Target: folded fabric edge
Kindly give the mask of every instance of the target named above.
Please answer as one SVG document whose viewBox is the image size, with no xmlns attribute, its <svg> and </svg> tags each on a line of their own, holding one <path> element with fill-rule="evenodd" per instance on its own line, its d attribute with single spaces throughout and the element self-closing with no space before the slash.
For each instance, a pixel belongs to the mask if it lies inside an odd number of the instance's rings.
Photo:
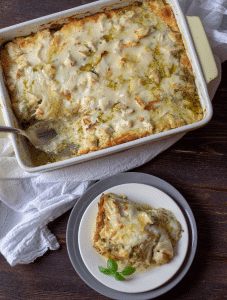
<svg viewBox="0 0 227 300">
<path fill-rule="evenodd" d="M 47 227 L 48 226 L 43 226 L 33 230 L 29 235 L 31 239 L 25 243 L 21 249 L 20 250 L 16 249 L 15 251 L 15 249 L 11 252 L 10 253 L 3 249 L 1 252 L 5 257 L 8 263 L 12 266 L 14 266 L 18 264 L 28 264 L 34 262 L 36 258 L 37 258 L 43 255 L 48 249 L 53 250 L 57 250 L 60 246 L 56 238 L 50 231 Z M 31 238 L 32 234 L 34 236 Z"/>
</svg>

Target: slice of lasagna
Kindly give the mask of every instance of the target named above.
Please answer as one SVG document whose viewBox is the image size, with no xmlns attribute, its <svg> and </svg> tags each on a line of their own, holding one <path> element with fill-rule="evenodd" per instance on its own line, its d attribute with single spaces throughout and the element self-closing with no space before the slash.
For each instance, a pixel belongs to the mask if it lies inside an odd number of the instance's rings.
<svg viewBox="0 0 227 300">
<path fill-rule="evenodd" d="M 181 236 L 182 229 L 180 224 L 172 212 L 163 208 L 152 208 L 146 205 L 142 205 L 128 201 L 126 196 L 121 196 L 111 193 L 101 195 L 96 223 L 96 229 L 93 241 L 93 246 L 97 252 L 107 258 L 111 258 L 125 265 L 132 265 L 138 267 L 146 268 L 152 265 L 162 265 L 170 262 L 174 254 L 173 248 Z"/>
</svg>

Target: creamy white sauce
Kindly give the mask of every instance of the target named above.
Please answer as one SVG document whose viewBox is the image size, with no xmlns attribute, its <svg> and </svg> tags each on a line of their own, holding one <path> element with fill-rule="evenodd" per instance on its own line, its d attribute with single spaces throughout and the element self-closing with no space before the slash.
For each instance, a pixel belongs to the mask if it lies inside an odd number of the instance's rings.
<svg viewBox="0 0 227 300">
<path fill-rule="evenodd" d="M 104 207 L 103 223 L 99 229 L 98 234 L 98 239 L 94 241 L 94 246 L 97 251 L 107 257 L 116 259 L 124 265 L 135 264 L 136 267 L 139 267 L 138 271 L 140 272 L 144 269 L 167 263 L 171 260 L 174 254 L 173 249 L 174 246 L 181 236 L 181 228 L 180 224 L 172 213 L 164 208 L 149 208 L 142 205 L 127 201 L 126 198 L 111 193 L 105 195 L 103 207 Z"/>
<path fill-rule="evenodd" d="M 187 83 L 180 78 L 180 60 L 174 51 L 184 51 L 173 41 L 171 29 L 156 14 L 151 11 L 146 2 L 141 6 L 130 7 L 123 12 L 116 12 L 114 17 L 108 18 L 105 14 L 101 14 L 96 22 L 89 20 L 80 27 L 76 23 L 67 30 L 67 25 L 55 33 L 45 30 L 38 33 L 31 41 L 30 45 L 18 49 L 16 42 L 7 44 L 6 49 L 17 64 L 12 64 L 9 74 L 8 84 L 15 87 L 13 105 L 17 115 L 27 121 L 31 119 L 55 121 L 55 128 L 60 134 L 46 146 L 46 151 L 59 151 L 70 143 L 79 144 L 81 153 L 85 150 L 92 151 L 103 146 L 108 141 L 131 131 L 140 134 L 152 134 L 198 121 L 198 113 L 193 111 L 180 100 L 185 99 L 181 92 L 177 94 L 174 89 L 187 90 Z"/>
</svg>

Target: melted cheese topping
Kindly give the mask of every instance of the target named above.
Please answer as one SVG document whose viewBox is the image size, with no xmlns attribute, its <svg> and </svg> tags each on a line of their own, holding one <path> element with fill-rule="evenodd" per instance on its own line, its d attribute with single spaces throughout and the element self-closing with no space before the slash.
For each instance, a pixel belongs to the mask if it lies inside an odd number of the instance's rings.
<svg viewBox="0 0 227 300">
<path fill-rule="evenodd" d="M 32 36 L 18 38 L 7 44 L 1 54 L 1 58 L 6 76 L 14 110 L 20 121 L 34 123 L 40 120 L 48 120 L 51 126 L 57 130 L 58 136 L 49 142 L 45 150 L 57 153 L 67 146 L 72 143 L 78 146 L 74 151 L 73 155 L 79 155 L 111 146 L 199 121 L 203 115 L 190 65 L 186 63 L 187 59 L 186 53 L 178 31 L 170 26 L 167 21 L 156 13 L 152 7 L 155 2 L 163 11 L 167 5 L 159 0 L 151 1 L 152 5 L 148 2 L 87 17 L 81 20 L 75 20 L 53 33 L 48 29 L 39 32 Z"/>
<path fill-rule="evenodd" d="M 148 267 L 152 265 L 161 265 L 169 262 L 173 257 L 173 248 L 181 236 L 181 226 L 173 214 L 169 211 L 163 208 L 157 208 L 145 207 L 138 204 L 127 201 L 127 197 L 123 197 L 110 193 L 108 194 L 103 194 L 100 201 L 93 246 L 99 253 L 107 258 L 112 258 L 126 265 L 132 264 L 137 267 Z"/>
</svg>

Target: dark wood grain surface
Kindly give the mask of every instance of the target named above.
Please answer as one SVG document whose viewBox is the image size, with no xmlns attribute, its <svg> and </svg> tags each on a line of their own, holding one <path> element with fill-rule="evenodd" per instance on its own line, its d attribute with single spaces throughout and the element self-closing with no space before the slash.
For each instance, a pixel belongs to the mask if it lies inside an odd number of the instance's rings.
<svg viewBox="0 0 227 300">
<path fill-rule="evenodd" d="M 204 127 L 185 135 L 180 141 L 148 163 L 131 171 L 146 173 L 156 176 L 173 185 L 187 200 L 194 214 L 198 230 L 198 246 L 195 258 L 189 271 L 179 284 L 170 291 L 157 299 L 162 300 L 172 299 L 181 300 L 195 300 L 199 299 L 218 300 L 227 299 L 227 190 L 226 186 L 227 180 L 227 61 L 222 66 L 222 81 L 216 93 L 213 103 L 214 114 L 212 120 Z M 58 251 L 48 251 L 44 256 L 37 259 L 34 263 L 12 267 L 7 263 L 4 257 L 0 254 L 0 299 L 79 299 L 99 299 L 105 300 L 110 299 L 93 290 L 82 281 L 73 268 L 67 255 L 66 242 L 66 228 L 69 215 L 69 211 L 48 225 L 52 233 L 56 235 L 61 246 Z M 0 28 L 2 28 L 49 14 L 74 7 L 80 4 L 88 3 L 90 1 L 78 0 L 38 0 L 12 0 L 4 1 L 0 0 Z"/>
</svg>

